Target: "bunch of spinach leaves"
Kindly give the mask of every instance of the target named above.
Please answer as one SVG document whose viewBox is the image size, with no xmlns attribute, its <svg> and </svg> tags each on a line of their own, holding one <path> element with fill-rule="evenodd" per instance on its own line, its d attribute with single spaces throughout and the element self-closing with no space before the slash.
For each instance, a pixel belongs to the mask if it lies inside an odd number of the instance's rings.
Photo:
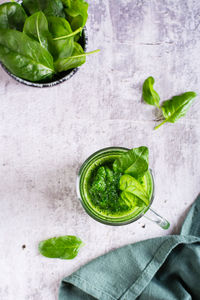
<svg viewBox="0 0 200 300">
<path fill-rule="evenodd" d="M 32 82 L 44 82 L 51 81 L 58 73 L 68 71 L 84 64 L 86 60 L 86 56 L 99 51 L 97 50 L 87 53 L 85 53 L 80 43 L 80 38 L 88 16 L 87 12 L 88 8 L 88 4 L 83 0 L 23 0 L 21 5 L 15 2 L 0 4 L 0 60 L 10 72 L 19 77 Z"/>
<path fill-rule="evenodd" d="M 195 92 L 186 92 L 180 95 L 172 97 L 171 99 L 163 102 L 161 108 L 159 103 L 160 99 L 158 93 L 154 90 L 153 86 L 154 82 L 154 78 L 153 77 L 149 77 L 144 81 L 143 88 L 143 98 L 146 103 L 150 105 L 153 105 L 160 109 L 160 107 L 162 112 L 163 118 L 164 118 L 162 122 L 153 129 L 157 129 L 165 123 L 167 122 L 174 123 L 180 119 L 181 117 L 185 116 L 188 110 L 192 104 L 194 100 L 195 97 L 197 96 Z"/>
</svg>

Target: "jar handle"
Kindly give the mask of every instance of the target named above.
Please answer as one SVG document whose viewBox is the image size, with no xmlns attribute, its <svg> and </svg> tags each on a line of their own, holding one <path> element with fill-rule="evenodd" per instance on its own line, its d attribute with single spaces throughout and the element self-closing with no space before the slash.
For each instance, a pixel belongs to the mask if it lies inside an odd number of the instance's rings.
<svg viewBox="0 0 200 300">
<path fill-rule="evenodd" d="M 144 217 L 160 226 L 162 228 L 166 230 L 167 229 L 170 227 L 170 223 L 164 218 L 162 217 L 152 209 L 150 207 L 146 213 L 145 213 Z"/>
</svg>

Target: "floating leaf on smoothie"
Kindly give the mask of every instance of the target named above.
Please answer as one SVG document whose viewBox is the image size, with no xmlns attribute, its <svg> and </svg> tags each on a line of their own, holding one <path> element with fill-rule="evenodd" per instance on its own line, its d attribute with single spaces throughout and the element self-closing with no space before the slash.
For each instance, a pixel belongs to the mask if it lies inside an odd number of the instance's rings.
<svg viewBox="0 0 200 300">
<path fill-rule="evenodd" d="M 143 201 L 136 196 L 132 193 L 124 191 L 121 193 L 121 197 L 126 204 L 133 208 L 134 207 L 146 207 Z"/>
<path fill-rule="evenodd" d="M 148 156 L 149 152 L 147 147 L 143 146 L 140 146 L 142 147 L 132 149 L 123 154 L 118 158 L 114 161 L 113 168 L 116 172 L 121 172 L 125 174 L 129 174 L 137 178 L 143 176 L 148 169 Z"/>
<path fill-rule="evenodd" d="M 120 179 L 119 186 L 120 190 L 127 192 L 132 194 L 140 199 L 147 205 L 149 204 L 149 198 L 148 194 L 138 180 L 133 177 L 129 175 L 122 175 Z"/>
</svg>

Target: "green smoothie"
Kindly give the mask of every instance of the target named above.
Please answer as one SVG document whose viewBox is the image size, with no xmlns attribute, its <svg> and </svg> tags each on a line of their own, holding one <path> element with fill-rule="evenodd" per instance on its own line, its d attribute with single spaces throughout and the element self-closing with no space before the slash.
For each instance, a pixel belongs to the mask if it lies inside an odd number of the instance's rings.
<svg viewBox="0 0 200 300">
<path fill-rule="evenodd" d="M 97 157 L 94 161 L 91 161 L 84 173 L 84 179 L 82 183 L 82 192 L 90 207 L 97 213 L 105 217 L 114 218 L 124 217 L 131 215 L 131 218 L 136 218 L 139 214 L 147 209 L 150 203 L 153 191 L 153 182 L 151 174 L 148 169 L 143 176 L 136 179 L 126 175 L 125 180 L 134 180 L 142 191 L 146 198 L 136 196 L 135 194 L 130 193 L 132 187 L 130 182 L 130 188 L 124 191 L 120 188 L 123 184 L 122 182 L 123 173 L 113 169 L 113 162 L 126 151 L 122 150 L 120 151 L 116 151 L 105 153 L 101 156 Z"/>
</svg>

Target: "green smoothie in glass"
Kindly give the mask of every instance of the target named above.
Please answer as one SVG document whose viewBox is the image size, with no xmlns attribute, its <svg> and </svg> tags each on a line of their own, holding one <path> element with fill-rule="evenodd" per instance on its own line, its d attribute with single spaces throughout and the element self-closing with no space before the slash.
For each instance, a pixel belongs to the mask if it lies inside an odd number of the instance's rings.
<svg viewBox="0 0 200 300">
<path fill-rule="evenodd" d="M 127 224 L 136 220 L 146 213 L 152 203 L 153 197 L 154 186 L 152 174 L 148 167 L 148 147 L 140 147 L 129 150 L 125 148 L 114 147 L 112 148 L 105 148 L 95 153 L 85 161 L 80 170 L 78 178 L 77 192 L 83 206 L 89 215 L 98 221 L 110 225 L 120 225 Z"/>
</svg>

